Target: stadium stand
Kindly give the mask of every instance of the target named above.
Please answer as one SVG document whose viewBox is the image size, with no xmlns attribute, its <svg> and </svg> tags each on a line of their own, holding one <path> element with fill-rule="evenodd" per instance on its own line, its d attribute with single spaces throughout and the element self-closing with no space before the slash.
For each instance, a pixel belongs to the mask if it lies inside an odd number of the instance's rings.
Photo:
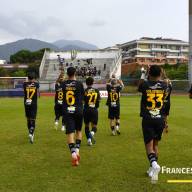
<svg viewBox="0 0 192 192">
<path fill-rule="evenodd" d="M 79 79 L 83 79 L 87 76 L 94 76 L 96 80 L 97 79 L 102 80 L 108 79 L 111 75 L 111 74 L 115 74 L 118 77 L 122 76 L 121 75 L 121 53 L 119 50 L 107 51 L 95 50 L 97 51 L 71 51 L 59 52 L 45 51 L 41 64 L 39 72 L 40 80 L 41 81 L 55 81 L 60 73 L 64 70 L 65 72 L 67 67 L 72 66 L 76 67 L 77 69 L 77 75 Z"/>
</svg>

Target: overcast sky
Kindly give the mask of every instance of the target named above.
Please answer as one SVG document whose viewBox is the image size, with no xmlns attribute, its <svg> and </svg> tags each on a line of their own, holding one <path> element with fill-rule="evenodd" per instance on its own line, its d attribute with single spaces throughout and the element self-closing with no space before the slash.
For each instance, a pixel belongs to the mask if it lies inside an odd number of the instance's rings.
<svg viewBox="0 0 192 192">
<path fill-rule="evenodd" d="M 145 36 L 154 37 L 163 37 L 176 38 L 188 41 L 188 0 L 30 0 L 1 0 L 0 23 L 0 44 L 1 44 L 25 38 L 35 38 L 51 42 L 61 39 L 76 40 L 80 40 L 95 44 L 96 45 L 101 48 L 113 45 L 118 43 L 122 43 Z"/>
</svg>

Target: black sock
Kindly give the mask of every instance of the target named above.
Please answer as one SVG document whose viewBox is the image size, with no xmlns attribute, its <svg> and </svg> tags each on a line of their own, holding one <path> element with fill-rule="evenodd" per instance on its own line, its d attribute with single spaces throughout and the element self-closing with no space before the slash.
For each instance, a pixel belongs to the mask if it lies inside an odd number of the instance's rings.
<svg viewBox="0 0 192 192">
<path fill-rule="evenodd" d="M 111 130 L 114 131 L 115 129 L 115 127 L 113 126 L 111 126 Z"/>
<path fill-rule="evenodd" d="M 30 124 L 29 133 L 33 135 L 35 130 L 35 120 L 30 120 Z"/>
<path fill-rule="evenodd" d="M 75 152 L 76 152 L 76 148 L 74 143 L 69 143 L 71 144 L 68 144 L 71 154 Z"/>
<path fill-rule="evenodd" d="M 80 139 L 76 139 L 76 145 L 75 145 L 77 149 L 79 149 L 81 144 L 81 140 Z"/>
<path fill-rule="evenodd" d="M 150 153 L 149 155 L 148 153 L 148 158 L 151 166 L 152 166 L 152 162 L 157 161 L 156 154 L 154 153 Z"/>
<path fill-rule="evenodd" d="M 97 127 L 93 127 L 92 130 L 95 134 L 97 131 Z"/>
<path fill-rule="evenodd" d="M 85 125 L 85 130 L 86 138 L 89 139 L 90 138 L 90 134 L 89 127 L 86 127 Z"/>
<path fill-rule="evenodd" d="M 63 116 L 62 119 L 62 124 L 64 127 L 65 124 Z"/>
<path fill-rule="evenodd" d="M 27 120 L 27 125 L 29 131 L 31 126 L 31 121 L 29 120 Z"/>
</svg>

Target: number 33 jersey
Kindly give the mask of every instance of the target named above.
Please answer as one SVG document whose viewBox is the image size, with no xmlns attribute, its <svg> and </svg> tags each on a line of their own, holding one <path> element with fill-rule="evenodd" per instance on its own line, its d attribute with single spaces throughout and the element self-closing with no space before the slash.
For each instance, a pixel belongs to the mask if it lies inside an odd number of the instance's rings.
<svg viewBox="0 0 192 192">
<path fill-rule="evenodd" d="M 25 82 L 23 83 L 24 95 L 24 104 L 27 105 L 37 105 L 37 95 L 39 87 L 39 83 L 37 82 Z"/>
<path fill-rule="evenodd" d="M 63 102 L 64 112 L 70 113 L 72 114 L 78 112 L 82 113 L 83 111 L 83 106 L 84 90 L 83 85 L 80 81 L 72 80 L 67 80 L 62 83 L 63 94 Z"/>
<path fill-rule="evenodd" d="M 171 85 L 163 81 L 156 81 L 158 82 L 152 81 L 144 81 L 139 87 L 139 92 L 142 92 L 140 117 L 141 116 L 145 119 L 156 119 L 163 118 L 168 115 L 169 115 L 170 105 L 170 100 L 171 88 L 172 90 Z"/>
</svg>

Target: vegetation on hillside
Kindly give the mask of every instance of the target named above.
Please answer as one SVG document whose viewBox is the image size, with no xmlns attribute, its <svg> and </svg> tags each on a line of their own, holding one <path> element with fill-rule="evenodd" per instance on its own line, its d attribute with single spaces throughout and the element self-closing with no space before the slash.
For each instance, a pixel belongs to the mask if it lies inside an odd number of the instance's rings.
<svg viewBox="0 0 192 192">
<path fill-rule="evenodd" d="M 162 66 L 164 69 L 166 73 L 168 78 L 172 80 L 183 80 L 188 78 L 188 68 L 187 64 L 182 64 L 174 65 L 164 64 L 166 65 L 162 65 Z M 128 80 L 139 79 L 141 74 L 140 69 L 140 67 L 137 67 L 135 71 L 129 74 L 125 75 L 122 77 L 124 80 Z"/>
<path fill-rule="evenodd" d="M 33 52 L 32 52 L 28 50 L 22 50 L 18 52 L 13 55 L 11 55 L 10 60 L 11 64 L 14 64 L 14 68 L 10 69 L 7 69 L 0 67 L 0 76 L 3 77 L 20 77 L 27 76 L 27 73 L 32 72 L 32 71 L 36 73 L 36 74 L 38 78 L 39 71 L 39 67 L 44 53 L 45 49 L 40 49 L 40 50 Z M 20 64 L 24 64 L 28 65 L 28 68 L 26 69 L 19 69 L 18 66 Z"/>
</svg>

